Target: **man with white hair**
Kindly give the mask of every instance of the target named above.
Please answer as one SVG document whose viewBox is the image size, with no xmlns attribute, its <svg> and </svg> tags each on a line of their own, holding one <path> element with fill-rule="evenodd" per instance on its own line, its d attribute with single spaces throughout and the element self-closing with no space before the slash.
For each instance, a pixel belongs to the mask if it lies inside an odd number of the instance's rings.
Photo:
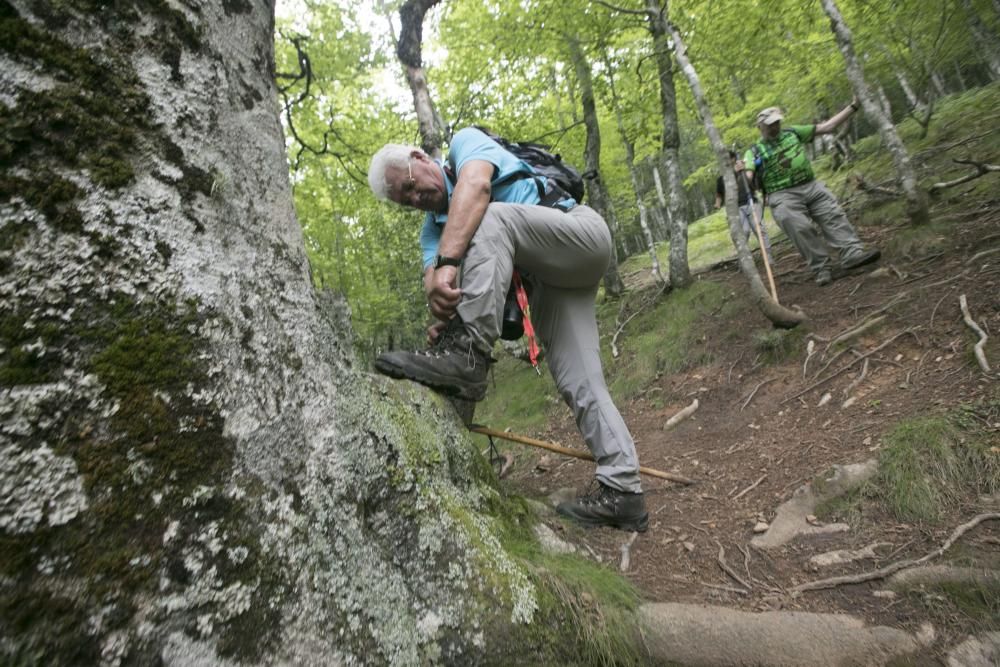
<svg viewBox="0 0 1000 667">
<path fill-rule="evenodd" d="M 429 330 L 432 346 L 423 352 L 387 352 L 375 361 L 376 370 L 391 377 L 411 379 L 449 395 L 476 402 L 485 396 L 492 347 L 500 332 L 503 307 L 514 269 L 530 284 L 530 314 L 536 331 L 546 350 L 546 361 L 561 395 L 574 412 L 577 424 L 598 465 L 591 492 L 556 507 L 560 513 L 588 526 L 604 525 L 631 531 L 646 531 L 648 520 L 638 474 L 639 466 L 633 439 L 610 396 L 602 372 L 594 300 L 613 250 L 610 231 L 601 216 L 560 189 L 553 179 L 547 179 L 477 128 L 466 128 L 453 135 L 447 164 L 437 161 L 416 147 L 390 144 L 373 156 L 368 181 L 377 197 L 427 212 L 420 238 L 423 255 L 424 285 L 429 308 L 438 321 Z"/>
<path fill-rule="evenodd" d="M 778 107 L 769 107 L 759 113 L 756 120 L 762 139 L 746 152 L 744 160 L 750 181 L 757 171 L 775 220 L 805 259 L 818 285 L 823 286 L 833 281 L 833 275 L 828 246 L 839 252 L 839 270 L 850 270 L 878 260 L 881 252 L 876 249 L 865 250 L 857 233 L 833 195 L 822 182 L 816 180 L 804 147 L 814 136 L 831 133 L 858 109 L 857 101 L 853 102 L 823 123 L 812 125 L 794 125 L 782 130 L 783 111 Z"/>
</svg>

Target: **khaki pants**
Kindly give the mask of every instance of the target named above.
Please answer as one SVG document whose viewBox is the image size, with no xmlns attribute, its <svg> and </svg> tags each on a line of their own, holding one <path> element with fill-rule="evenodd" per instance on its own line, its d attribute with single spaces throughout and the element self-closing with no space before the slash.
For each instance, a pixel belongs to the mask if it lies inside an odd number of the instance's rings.
<svg viewBox="0 0 1000 667">
<path fill-rule="evenodd" d="M 475 338 L 489 349 L 499 335 L 504 302 L 514 267 L 528 276 L 531 286 L 530 317 L 546 350 L 546 361 L 560 393 L 574 413 L 579 430 L 597 462 L 596 477 L 609 486 L 626 492 L 641 492 L 634 441 L 609 394 L 603 374 L 594 300 L 612 252 L 611 235 L 604 220 L 592 209 L 581 204 L 569 212 L 538 206 L 491 202 L 467 252 L 462 271 L 462 298 L 457 311 Z"/>
<path fill-rule="evenodd" d="M 831 268 L 828 247 L 838 250 L 840 262 L 862 252 L 862 244 L 856 232 L 849 222 L 846 215 L 832 194 L 821 181 L 813 181 L 767 194 L 774 219 L 804 258 L 810 269 L 815 273 Z"/>
</svg>

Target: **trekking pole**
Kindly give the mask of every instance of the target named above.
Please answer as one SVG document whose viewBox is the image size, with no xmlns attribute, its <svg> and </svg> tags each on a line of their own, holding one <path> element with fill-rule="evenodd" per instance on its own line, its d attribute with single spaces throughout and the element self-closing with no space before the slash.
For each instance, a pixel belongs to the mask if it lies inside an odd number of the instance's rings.
<svg viewBox="0 0 1000 667">
<path fill-rule="evenodd" d="M 780 303 L 777 296 L 776 287 L 768 257 L 767 251 L 761 230 L 761 226 L 763 223 L 758 216 L 753 198 L 753 192 L 751 184 L 745 170 L 741 170 L 740 172 L 744 180 L 750 200 L 751 217 L 754 224 L 754 228 L 759 244 L 764 265 L 769 283 L 772 296 L 776 303 Z"/>
<path fill-rule="evenodd" d="M 489 436 L 492 445 L 492 438 L 495 437 L 543 449 L 567 456 L 590 461 L 595 460 L 591 454 L 564 447 L 551 443 L 511 433 L 497 431 L 481 425 L 474 424 L 469 426 L 469 431 Z M 676 474 L 645 467 L 639 467 L 639 473 L 686 485 L 693 485 L 696 481 Z"/>
</svg>

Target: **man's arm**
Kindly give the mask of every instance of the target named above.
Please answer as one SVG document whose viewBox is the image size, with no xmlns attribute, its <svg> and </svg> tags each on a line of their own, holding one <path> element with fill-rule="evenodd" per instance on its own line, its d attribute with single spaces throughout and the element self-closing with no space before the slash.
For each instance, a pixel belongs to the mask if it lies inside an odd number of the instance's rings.
<svg viewBox="0 0 1000 667">
<path fill-rule="evenodd" d="M 464 257 L 472 238 L 480 225 L 491 197 L 491 183 L 494 167 L 492 163 L 482 160 L 470 160 L 463 165 L 453 192 L 448 210 L 448 216 L 439 244 L 438 255 L 460 259 Z M 437 269 L 431 268 L 425 273 L 425 289 L 432 314 L 439 319 L 448 320 L 453 316 L 461 297 L 461 292 L 457 286 L 458 268 L 453 266 L 443 266 Z"/>
<path fill-rule="evenodd" d="M 854 98 L 851 103 L 839 112 L 825 121 L 815 126 L 815 134 L 819 135 L 832 133 L 838 127 L 857 110 L 859 106 L 856 98 Z"/>
</svg>

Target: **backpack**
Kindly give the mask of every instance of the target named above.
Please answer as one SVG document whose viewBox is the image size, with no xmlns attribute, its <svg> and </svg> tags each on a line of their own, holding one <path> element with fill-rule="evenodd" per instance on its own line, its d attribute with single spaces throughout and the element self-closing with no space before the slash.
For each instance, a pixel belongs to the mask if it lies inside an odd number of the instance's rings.
<svg viewBox="0 0 1000 667">
<path fill-rule="evenodd" d="M 567 163 L 563 162 L 560 155 L 551 153 L 548 146 L 541 144 L 529 142 L 513 142 L 497 135 L 486 128 L 481 126 L 473 126 L 501 145 L 506 150 L 531 166 L 537 174 L 545 177 L 551 180 L 569 196 L 575 199 L 577 203 L 582 203 L 585 193 L 584 180 L 579 171 Z"/>
<path fill-rule="evenodd" d="M 752 145 L 751 150 L 754 156 L 754 177 L 751 185 L 754 191 L 758 191 L 767 194 L 764 188 L 763 174 L 764 168 L 763 158 L 761 152 L 761 143 L 757 142 Z M 795 134 L 798 138 L 798 134 L 794 130 L 788 129 L 782 129 L 779 137 L 788 133 Z"/>
</svg>

